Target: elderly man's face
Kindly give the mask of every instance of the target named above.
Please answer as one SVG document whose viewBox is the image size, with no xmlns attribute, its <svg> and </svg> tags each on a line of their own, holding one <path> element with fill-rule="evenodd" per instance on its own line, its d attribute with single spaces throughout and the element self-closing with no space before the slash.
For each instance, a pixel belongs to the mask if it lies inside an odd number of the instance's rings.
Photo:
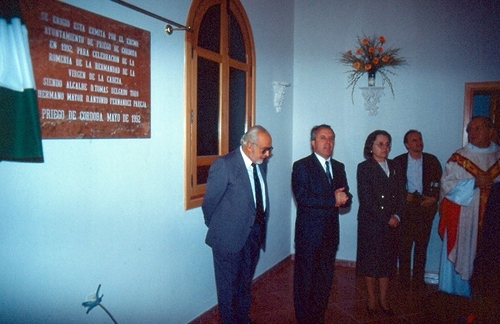
<svg viewBox="0 0 500 324">
<path fill-rule="evenodd" d="M 273 148 L 272 145 L 272 139 L 270 135 L 266 132 L 258 132 L 257 142 L 247 142 L 248 152 L 249 152 L 248 156 L 253 163 L 257 164 L 261 164 L 264 160 L 270 156 Z"/>
<path fill-rule="evenodd" d="M 492 129 L 488 128 L 485 120 L 477 118 L 479 119 L 474 119 L 470 121 L 467 127 L 468 139 L 469 143 L 473 144 L 475 146 L 484 148 L 489 146 L 491 141 L 492 133 Z"/>
</svg>

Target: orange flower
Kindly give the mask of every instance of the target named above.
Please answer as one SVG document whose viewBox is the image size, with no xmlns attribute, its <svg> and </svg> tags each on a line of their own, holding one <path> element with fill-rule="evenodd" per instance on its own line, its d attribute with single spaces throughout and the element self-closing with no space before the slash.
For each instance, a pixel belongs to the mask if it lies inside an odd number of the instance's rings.
<svg viewBox="0 0 500 324">
<path fill-rule="evenodd" d="M 352 102 L 356 84 L 364 73 L 373 74 L 380 71 L 382 79 L 387 82 L 393 95 L 394 93 L 391 82 L 384 71 L 397 67 L 397 66 L 406 64 L 406 60 L 399 56 L 399 48 L 393 48 L 385 45 L 386 39 L 384 36 L 379 34 L 378 36 L 370 36 L 362 35 L 357 37 L 356 47 L 351 50 L 344 52 L 340 52 L 341 55 L 340 62 L 349 67 L 349 72 L 348 87 L 352 88 L 351 95 Z"/>
</svg>

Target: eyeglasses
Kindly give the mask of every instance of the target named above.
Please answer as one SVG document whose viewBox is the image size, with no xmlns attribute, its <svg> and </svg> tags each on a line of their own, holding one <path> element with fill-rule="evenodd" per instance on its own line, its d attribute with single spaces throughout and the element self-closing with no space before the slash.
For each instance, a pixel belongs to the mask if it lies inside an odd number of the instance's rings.
<svg viewBox="0 0 500 324">
<path fill-rule="evenodd" d="M 259 147 L 256 143 L 252 142 L 251 144 L 255 145 L 260 150 L 263 155 L 268 153 L 271 154 L 273 149 L 272 145 L 271 147 L 267 147 L 263 148 Z"/>
<path fill-rule="evenodd" d="M 386 148 L 391 148 L 391 144 L 390 143 L 386 143 L 380 142 L 378 143 L 374 143 L 374 145 L 378 146 L 379 148 L 388 147 Z"/>
</svg>

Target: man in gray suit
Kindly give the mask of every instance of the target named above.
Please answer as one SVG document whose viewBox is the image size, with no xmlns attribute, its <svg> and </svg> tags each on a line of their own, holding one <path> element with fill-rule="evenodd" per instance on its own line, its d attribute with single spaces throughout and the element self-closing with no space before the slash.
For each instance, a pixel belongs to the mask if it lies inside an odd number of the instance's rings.
<svg viewBox="0 0 500 324">
<path fill-rule="evenodd" d="M 267 161 L 272 151 L 272 139 L 268 131 L 261 126 L 254 126 L 243 135 L 240 147 L 214 161 L 210 168 L 206 190 L 202 205 L 204 217 L 208 230 L 205 242 L 212 248 L 219 310 L 222 323 L 250 323 L 249 313 L 251 301 L 251 284 L 259 257 L 260 249 L 265 247 L 266 225 L 269 213 L 269 197 L 266 180 L 267 166 Z"/>
</svg>

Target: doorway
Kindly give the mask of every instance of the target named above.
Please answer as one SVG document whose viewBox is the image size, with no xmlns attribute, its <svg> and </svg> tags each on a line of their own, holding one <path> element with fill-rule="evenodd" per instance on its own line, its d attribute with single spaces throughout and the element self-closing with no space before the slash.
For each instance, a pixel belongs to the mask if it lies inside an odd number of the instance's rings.
<svg viewBox="0 0 500 324">
<path fill-rule="evenodd" d="M 496 131 L 493 140 L 500 145 L 500 81 L 495 81 L 491 82 L 473 82 L 465 83 L 464 111 L 463 128 L 463 145 L 466 145 L 468 141 L 466 129 L 468 123 L 471 117 L 478 115 L 489 116 L 493 122 Z"/>
</svg>

